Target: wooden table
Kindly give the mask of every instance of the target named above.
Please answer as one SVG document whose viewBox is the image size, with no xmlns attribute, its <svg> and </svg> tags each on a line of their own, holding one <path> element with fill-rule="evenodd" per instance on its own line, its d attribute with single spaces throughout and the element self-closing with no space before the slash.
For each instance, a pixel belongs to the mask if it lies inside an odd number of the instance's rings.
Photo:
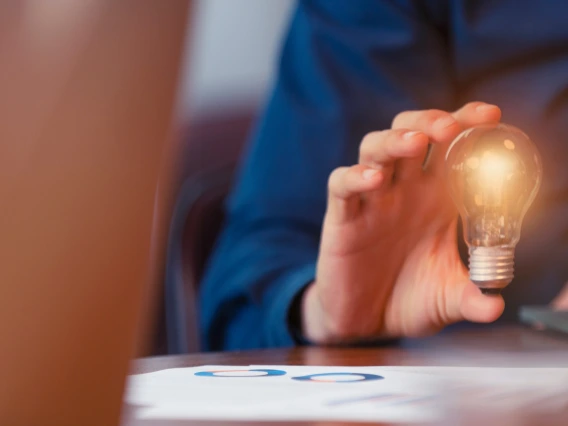
<svg viewBox="0 0 568 426">
<path fill-rule="evenodd" d="M 405 341 L 393 346 L 374 348 L 342 348 L 308 347 L 237 352 L 211 353 L 204 353 L 181 356 L 157 357 L 137 360 L 132 367 L 132 374 L 156 371 L 169 368 L 197 366 L 202 365 L 233 365 L 270 364 L 344 366 L 444 365 L 475 366 L 483 365 L 492 366 L 508 366 L 517 361 L 520 367 L 533 354 L 551 356 L 546 366 L 561 367 L 568 367 L 568 338 L 564 336 L 540 332 L 520 327 L 482 327 L 473 329 L 446 332 L 431 338 Z M 145 421 L 129 419 L 124 422 L 128 426 L 194 426 L 198 425 L 217 426 L 227 422 L 195 421 Z M 565 418 L 538 419 L 538 426 L 553 425 L 568 425 L 568 406 Z M 346 425 L 350 423 L 311 422 L 313 423 L 292 423 L 296 425 Z M 234 422 L 230 425 L 242 425 L 251 423 Z M 269 423 L 276 425 L 283 425 L 287 423 Z"/>
</svg>

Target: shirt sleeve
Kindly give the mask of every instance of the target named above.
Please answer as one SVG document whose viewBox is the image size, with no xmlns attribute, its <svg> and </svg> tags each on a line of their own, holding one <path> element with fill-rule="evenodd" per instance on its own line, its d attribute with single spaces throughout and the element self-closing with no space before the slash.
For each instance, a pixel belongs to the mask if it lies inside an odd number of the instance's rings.
<svg viewBox="0 0 568 426">
<path fill-rule="evenodd" d="M 452 85 L 447 46 L 443 25 L 436 25 L 436 11 L 424 9 L 425 2 L 361 0 L 305 0 L 298 3 L 284 45 L 272 94 L 255 131 L 227 209 L 227 221 L 210 263 L 200 293 L 202 343 L 207 350 L 220 350 L 286 346 L 295 344 L 287 319 L 292 300 L 314 279 L 321 228 L 326 205 L 328 175 L 337 167 L 356 163 L 360 140 L 367 132 L 389 128 L 394 115 L 403 110 L 430 108 L 448 109 L 452 104 Z"/>
</svg>

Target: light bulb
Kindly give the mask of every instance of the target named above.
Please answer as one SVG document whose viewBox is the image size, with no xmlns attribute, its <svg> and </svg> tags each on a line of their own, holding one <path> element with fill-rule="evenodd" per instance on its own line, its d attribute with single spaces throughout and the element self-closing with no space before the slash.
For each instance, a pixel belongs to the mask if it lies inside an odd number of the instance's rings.
<svg viewBox="0 0 568 426">
<path fill-rule="evenodd" d="M 512 281 L 514 273 L 514 249 L 519 240 L 522 221 L 539 188 L 542 175 L 542 163 L 538 152 L 532 141 L 521 131 L 515 127 L 503 124 L 497 124 L 471 128 L 464 131 L 451 143 L 446 155 L 446 169 L 450 192 L 462 219 L 465 241 L 469 248 L 469 270 L 470 278 L 481 290 L 485 294 L 497 294 Z"/>
</svg>

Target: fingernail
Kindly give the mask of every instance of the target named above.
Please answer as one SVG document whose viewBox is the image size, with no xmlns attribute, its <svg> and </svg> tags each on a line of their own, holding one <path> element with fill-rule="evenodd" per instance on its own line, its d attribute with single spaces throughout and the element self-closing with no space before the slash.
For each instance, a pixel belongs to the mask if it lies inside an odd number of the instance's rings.
<svg viewBox="0 0 568 426">
<path fill-rule="evenodd" d="M 403 137 L 405 140 L 409 140 L 413 138 L 417 135 L 421 133 L 422 132 L 416 131 L 411 131 L 404 133 Z"/>
<path fill-rule="evenodd" d="M 495 110 L 496 106 L 488 104 L 483 104 L 476 107 L 476 109 L 477 112 L 483 112 L 481 113 L 487 112 L 493 110 Z"/>
<path fill-rule="evenodd" d="M 448 115 L 436 120 L 436 126 L 439 128 L 444 128 L 444 129 L 452 126 L 456 124 L 456 120 L 452 117 Z"/>
<path fill-rule="evenodd" d="M 378 173 L 378 170 L 372 169 L 367 169 L 363 171 L 362 175 L 365 180 L 369 180 Z"/>
</svg>

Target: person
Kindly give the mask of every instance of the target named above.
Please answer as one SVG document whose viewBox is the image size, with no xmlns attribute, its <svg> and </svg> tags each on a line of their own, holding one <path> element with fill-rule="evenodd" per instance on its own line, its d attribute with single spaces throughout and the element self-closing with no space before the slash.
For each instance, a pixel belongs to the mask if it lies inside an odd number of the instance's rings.
<svg viewBox="0 0 568 426">
<path fill-rule="evenodd" d="M 227 220 L 200 291 L 202 344 L 208 350 L 237 349 L 311 344 L 355 343 L 425 335 L 462 320 L 484 323 L 497 320 L 505 309 L 502 296 L 483 296 L 469 279 L 458 250 L 457 213 L 448 197 L 442 170 L 447 144 L 466 127 L 503 120 L 524 130 L 539 147 L 544 166 L 543 185 L 524 222 L 521 239 L 516 250 L 516 278 L 503 294 L 508 304 L 502 318 L 512 320 L 520 303 L 549 303 L 568 278 L 568 205 L 566 197 L 568 189 L 568 145 L 562 142 L 568 133 L 568 28 L 564 23 L 568 7 L 564 2 L 536 2 L 529 0 L 500 0 L 492 3 L 466 0 L 424 2 L 401 0 L 357 0 L 351 1 L 303 0 L 298 3 L 283 49 L 272 95 L 258 126 L 228 206 Z M 433 149 L 425 169 L 421 166 L 430 143 Z M 556 302 L 559 307 L 567 304 L 567 294 Z"/>
</svg>

